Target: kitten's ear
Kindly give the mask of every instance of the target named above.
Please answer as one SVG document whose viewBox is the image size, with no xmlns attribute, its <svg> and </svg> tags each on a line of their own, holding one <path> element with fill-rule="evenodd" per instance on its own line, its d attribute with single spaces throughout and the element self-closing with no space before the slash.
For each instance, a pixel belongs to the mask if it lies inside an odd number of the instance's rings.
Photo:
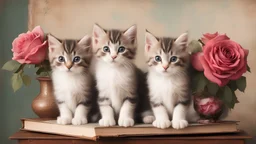
<svg viewBox="0 0 256 144">
<path fill-rule="evenodd" d="M 58 48 L 61 44 L 61 43 L 57 38 L 50 34 L 47 35 L 49 50 L 49 52 L 53 52 L 54 50 L 54 49 Z"/>
<path fill-rule="evenodd" d="M 146 29 L 145 38 L 145 52 L 148 52 L 152 47 L 153 46 L 158 42 L 157 38 L 147 30 Z"/>
<path fill-rule="evenodd" d="M 123 32 L 123 34 L 127 39 L 129 41 L 132 43 L 135 43 L 137 34 L 137 27 L 138 26 L 134 25 L 132 26 Z"/>
<path fill-rule="evenodd" d="M 98 25 L 99 24 L 94 24 L 93 29 L 93 43 L 96 44 L 98 43 L 99 39 L 100 38 L 106 35 L 106 34 L 105 30 Z"/>
<path fill-rule="evenodd" d="M 90 48 L 91 46 L 91 37 L 89 35 L 85 35 L 81 40 L 79 40 L 78 44 L 82 46 L 82 47 L 86 49 L 86 48 Z"/>
<path fill-rule="evenodd" d="M 185 49 L 187 47 L 188 41 L 188 33 L 184 33 L 182 34 L 175 40 L 175 44 L 179 46 L 183 49 Z"/>
</svg>

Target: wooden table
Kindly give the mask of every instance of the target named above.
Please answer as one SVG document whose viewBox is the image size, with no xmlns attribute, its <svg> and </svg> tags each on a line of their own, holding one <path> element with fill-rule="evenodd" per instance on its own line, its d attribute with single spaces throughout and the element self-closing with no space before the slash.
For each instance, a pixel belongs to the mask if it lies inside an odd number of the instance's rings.
<svg viewBox="0 0 256 144">
<path fill-rule="evenodd" d="M 246 133 L 242 131 L 240 133 L 234 134 L 223 134 L 199 135 L 167 136 L 143 137 L 109 138 L 102 138 L 96 141 L 88 140 L 83 139 L 79 138 L 64 136 L 57 135 L 47 134 L 32 132 L 23 131 L 19 131 L 16 133 L 9 137 L 12 140 L 17 140 L 19 144 L 97 144 L 95 143 L 102 144 L 119 144 L 117 143 L 124 144 L 243 144 L 245 143 L 245 139 L 250 139 L 251 137 Z"/>
</svg>

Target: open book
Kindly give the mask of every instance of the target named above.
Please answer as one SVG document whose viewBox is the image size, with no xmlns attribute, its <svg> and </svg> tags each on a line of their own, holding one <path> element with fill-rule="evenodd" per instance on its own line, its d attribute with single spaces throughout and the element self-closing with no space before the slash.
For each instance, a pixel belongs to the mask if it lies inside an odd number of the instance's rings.
<svg viewBox="0 0 256 144">
<path fill-rule="evenodd" d="M 95 140 L 101 137 L 105 137 L 140 136 L 163 135 L 169 135 L 192 134 L 198 134 L 221 133 L 234 133 L 239 131 L 237 128 L 237 123 L 233 121 L 224 121 L 219 123 L 205 124 L 191 124 L 186 128 L 178 130 L 172 128 L 164 129 L 159 129 L 154 127 L 150 124 L 139 124 L 132 127 L 125 128 L 117 126 L 111 127 L 102 127 L 95 123 L 77 126 L 71 125 L 60 125 L 56 123 L 56 120 L 50 120 L 30 119 L 22 119 L 22 130 L 26 130 L 31 131 L 47 133 L 64 135 L 78 137 L 82 138 Z"/>
</svg>

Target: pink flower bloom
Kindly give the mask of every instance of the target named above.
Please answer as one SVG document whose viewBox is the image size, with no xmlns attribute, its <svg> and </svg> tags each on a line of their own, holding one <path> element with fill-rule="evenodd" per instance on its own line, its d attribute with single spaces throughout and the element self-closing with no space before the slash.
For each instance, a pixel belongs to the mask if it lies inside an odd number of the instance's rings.
<svg viewBox="0 0 256 144">
<path fill-rule="evenodd" d="M 17 61 L 22 64 L 26 63 L 27 64 L 38 64 L 42 62 L 46 57 L 47 53 L 47 41 L 44 41 L 44 33 L 40 26 L 36 26 L 32 31 L 33 32 L 28 31 L 27 33 L 23 33 L 21 34 L 13 41 L 12 46 L 13 57 L 12 59 Z"/>
<path fill-rule="evenodd" d="M 206 116 L 213 115 L 214 115 L 221 111 L 222 105 L 223 103 L 218 99 L 214 97 L 209 97 L 207 98 L 196 98 L 196 104 L 195 102 L 197 109 L 197 111 L 201 114 Z"/>
<path fill-rule="evenodd" d="M 200 71 L 204 71 L 204 74 L 208 80 L 217 84 L 220 86 L 224 86 L 231 80 L 235 80 L 239 79 L 242 75 L 242 74 L 246 72 L 247 68 L 247 57 L 249 52 L 247 49 L 243 49 L 239 44 L 231 40 L 230 39 L 230 38 L 225 35 L 220 35 L 217 33 L 211 35 L 207 34 L 203 35 L 205 36 L 204 42 L 206 42 L 203 48 L 203 52 L 195 53 L 197 54 L 192 55 L 191 60 L 193 66 L 196 70 Z"/>
</svg>

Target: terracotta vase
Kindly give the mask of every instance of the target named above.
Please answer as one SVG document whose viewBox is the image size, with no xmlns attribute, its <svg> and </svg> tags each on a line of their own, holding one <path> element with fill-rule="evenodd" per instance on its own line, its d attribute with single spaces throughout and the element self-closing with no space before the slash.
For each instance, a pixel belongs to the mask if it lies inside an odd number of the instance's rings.
<svg viewBox="0 0 256 144">
<path fill-rule="evenodd" d="M 57 118 L 58 114 L 59 116 L 59 111 L 56 103 L 55 100 L 53 92 L 53 86 L 52 81 L 50 78 L 46 77 L 38 77 L 37 80 L 39 81 L 40 85 L 40 92 L 37 97 L 33 100 L 32 105 L 32 109 L 35 113 L 35 114 L 41 118 Z"/>
</svg>

